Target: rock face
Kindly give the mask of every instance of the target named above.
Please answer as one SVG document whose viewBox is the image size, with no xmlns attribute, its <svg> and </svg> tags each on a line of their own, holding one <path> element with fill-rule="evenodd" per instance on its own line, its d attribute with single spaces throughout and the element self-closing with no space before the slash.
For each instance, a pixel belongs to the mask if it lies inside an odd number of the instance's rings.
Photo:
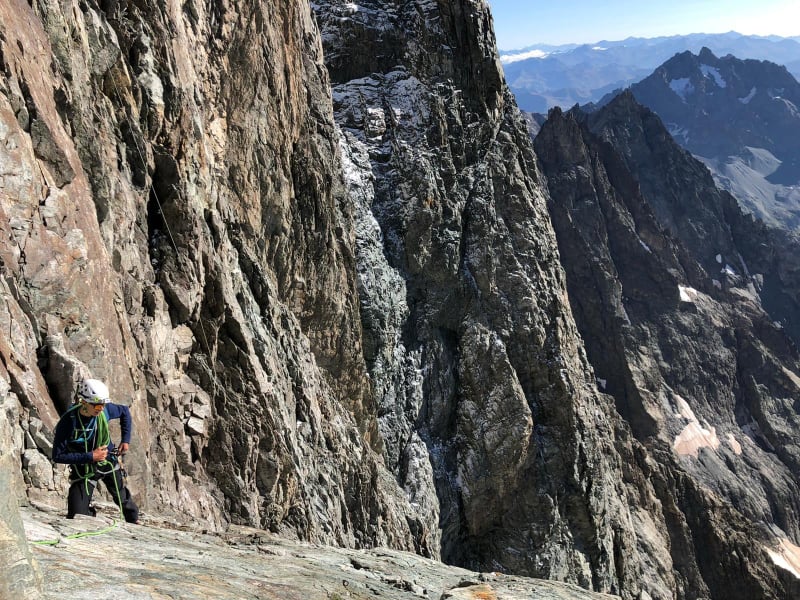
<svg viewBox="0 0 800 600">
<path fill-rule="evenodd" d="M 316 3 L 334 86 L 332 94 L 313 15 L 304 3 L 140 3 L 66 4 L 9 0 L 0 5 L 2 27 L 3 309 L 3 355 L 8 385 L 23 406 L 10 427 L 30 497 L 56 500 L 66 486 L 61 466 L 49 478 L 41 460 L 59 413 L 68 406 L 75 380 L 89 374 L 109 381 L 115 399 L 131 405 L 136 427 L 129 481 L 145 510 L 223 527 L 228 521 L 259 527 L 291 537 L 346 546 L 387 545 L 470 565 L 559 578 L 599 590 L 637 594 L 640 569 L 633 553 L 632 522 L 618 485 L 622 464 L 613 446 L 615 419 L 607 397 L 598 394 L 577 336 L 526 129 L 501 78 L 488 9 L 480 3 L 367 3 L 354 13 L 349 3 Z"/>
<path fill-rule="evenodd" d="M 374 384 L 387 463 L 412 496 L 435 486 L 442 533 L 442 558 L 473 569 L 496 569 L 573 581 L 596 590 L 639 594 L 641 584 L 631 517 L 622 483 L 622 465 L 612 441 L 617 424 L 608 397 L 597 393 L 566 301 L 563 277 L 526 127 L 503 81 L 494 48 L 491 21 L 483 3 L 463 1 L 449 3 L 315 2 L 333 87 L 334 111 L 342 132 L 342 146 L 348 189 L 356 206 L 358 272 L 367 365 Z M 430 461 L 432 473 L 419 469 L 420 456 Z"/>
<path fill-rule="evenodd" d="M 687 154 L 679 152 L 672 138 L 666 133 L 659 117 L 636 106 L 632 94 L 626 93 L 591 120 L 594 128 L 603 132 L 602 137 L 614 145 L 628 167 L 635 175 L 643 194 L 661 226 L 667 229 L 673 237 L 679 239 L 716 285 L 754 286 L 762 304 L 773 320 L 787 331 L 796 344 L 800 344 L 800 261 L 797 250 L 800 246 L 800 237 L 784 229 L 767 227 L 742 213 L 733 197 L 716 189 L 706 168 Z M 629 117 L 632 113 L 637 115 L 632 124 Z"/>
<path fill-rule="evenodd" d="M 23 446 L 22 431 L 18 426 L 21 407 L 16 395 L 9 390 L 7 375 L 0 378 L 0 397 L 4 398 L 0 410 L 0 441 L 3 445 L 4 451 L 0 459 L 0 486 L 4 492 L 0 501 L 0 564 L 3 569 L 3 576 L 0 582 L 0 598 L 32 600 L 41 597 L 42 585 L 41 575 L 28 547 L 18 506 L 25 497 L 25 487 L 20 466 L 20 450 Z"/>
<path fill-rule="evenodd" d="M 75 380 L 89 373 L 108 382 L 115 400 L 131 405 L 136 433 L 129 462 L 131 486 L 145 509 L 201 520 L 216 528 L 231 520 L 307 539 L 351 546 L 382 543 L 409 550 L 437 524 L 421 519 L 381 463 L 373 399 L 362 352 L 355 270 L 353 217 L 342 182 L 327 76 L 313 17 L 304 3 L 166 4 L 2 2 L 2 73 L 0 101 L 2 186 L 3 358 L 8 385 L 23 404 L 15 427 L 32 433 L 14 448 L 44 452 L 59 413 L 70 403 Z M 59 484 L 45 476 L 29 482 L 35 494 L 63 494 L 63 469 L 58 467 Z M 41 463 L 26 453 L 27 475 Z"/>
<path fill-rule="evenodd" d="M 653 514 L 667 535 L 676 598 L 789 598 L 797 595 L 799 571 L 786 565 L 798 555 L 798 448 L 792 432 L 798 428 L 795 400 L 800 389 L 800 364 L 796 347 L 762 307 L 764 274 L 757 271 L 751 235 L 760 230 L 762 246 L 778 243 L 768 230 L 742 215 L 731 196 L 716 189 L 707 170 L 670 139 L 660 120 L 627 92 L 594 114 L 553 110 L 534 143 L 548 181 L 551 213 L 566 271 L 573 311 L 601 386 L 615 398 L 617 408 L 642 446 L 634 460 L 654 490 Z"/>
<path fill-rule="evenodd" d="M 473 569 L 555 579 L 631 599 L 776 597 L 791 586 L 767 555 L 784 556 L 797 540 L 796 492 L 792 398 L 798 370 L 784 337 L 759 308 L 751 290 L 726 280 L 724 291 L 702 283 L 707 256 L 693 264 L 687 241 L 668 242 L 652 299 L 666 337 L 690 330 L 740 342 L 735 352 L 722 345 L 695 378 L 707 393 L 696 403 L 680 376 L 685 366 L 663 354 L 655 325 L 637 369 L 626 369 L 630 338 L 616 333 L 606 358 L 623 371 L 607 374 L 601 359 L 592 358 L 614 396 L 600 392 L 572 312 L 544 188 L 526 126 L 502 78 L 487 3 L 473 0 L 265 2 L 71 2 L 0 0 L 0 260 L 0 379 L 4 478 L 32 501 L 63 506 L 65 468 L 49 464 L 53 427 L 70 402 L 76 380 L 89 374 L 108 381 L 115 400 L 130 405 L 135 422 L 129 483 L 145 513 L 222 534 L 244 526 L 315 544 L 407 550 Z M 4 522 L 2 556 L 21 575 L 15 594 L 38 598 L 70 570 L 40 570 L 22 539 L 14 502 L 0 506 Z M 683 276 L 711 307 L 739 293 L 745 316 L 726 311 L 704 330 L 699 310 L 676 311 Z M 441 598 L 493 597 L 494 579 L 442 586 Z M 783 530 L 782 547 L 755 544 L 754 524 L 764 522 Z M 760 485 L 741 507 L 729 487 Z M 707 454 L 699 445 L 716 445 L 715 435 L 731 448 L 726 454 Z M 630 285 L 609 275 L 598 284 L 611 291 Z M 722 468 L 741 469 L 742 479 L 713 477 Z M 655 244 L 662 240 L 652 215 L 644 217 Z M 510 585 L 501 597 L 538 597 Z M 663 427 L 657 417 L 668 410 L 680 414 Z M 252 586 L 270 584 L 255 565 Z M 601 319 L 608 307 L 586 304 Z"/>
<path fill-rule="evenodd" d="M 390 545 L 459 561 L 557 577 L 611 591 L 633 576 L 614 562 L 630 546 L 627 512 L 613 487 L 619 460 L 611 447 L 611 422 L 580 351 L 528 138 L 498 68 L 488 10 L 482 3 L 420 4 L 419 10 L 380 6 L 357 12 L 366 22 L 338 21 L 339 55 L 328 52 L 337 111 L 346 129 L 338 136 L 318 32 L 308 6 L 300 2 L 227 4 L 6 2 L 2 3 L 2 173 L 3 360 L 8 387 L 23 407 L 11 422 L 14 451 L 32 496 L 56 500 L 65 489 L 64 468 L 41 469 L 58 415 L 69 405 L 75 380 L 90 374 L 108 381 L 116 400 L 130 404 L 135 421 L 130 484 L 144 509 L 223 526 L 230 520 L 309 540 L 349 546 Z M 380 32 L 383 19 L 401 19 L 410 27 L 393 50 L 414 59 L 398 70 L 396 56 L 355 50 L 360 33 Z M 406 99 L 405 112 L 381 103 L 394 95 Z M 342 6 L 318 6 L 321 15 L 347 9 Z M 383 87 L 367 94 L 373 72 Z M 432 61 L 445 41 L 451 50 Z M 352 99 L 366 93 L 364 107 Z"/>
</svg>

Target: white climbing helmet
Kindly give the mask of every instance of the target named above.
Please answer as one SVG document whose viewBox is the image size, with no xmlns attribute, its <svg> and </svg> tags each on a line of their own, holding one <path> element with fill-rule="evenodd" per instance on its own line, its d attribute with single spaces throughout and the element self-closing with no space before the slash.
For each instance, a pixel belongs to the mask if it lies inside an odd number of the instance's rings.
<svg viewBox="0 0 800 600">
<path fill-rule="evenodd" d="M 87 403 L 100 404 L 105 404 L 110 402 L 109 391 L 107 387 L 102 381 L 94 379 L 85 379 L 78 385 L 78 394 L 80 399 Z"/>
</svg>

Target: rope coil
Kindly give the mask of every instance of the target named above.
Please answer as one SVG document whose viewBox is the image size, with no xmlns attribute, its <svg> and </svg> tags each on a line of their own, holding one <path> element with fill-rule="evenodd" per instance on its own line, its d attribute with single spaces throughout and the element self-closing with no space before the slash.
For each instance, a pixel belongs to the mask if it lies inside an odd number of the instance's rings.
<svg viewBox="0 0 800 600">
<path fill-rule="evenodd" d="M 89 452 L 88 446 L 90 438 L 96 438 L 95 447 L 107 446 L 110 442 L 110 435 L 107 416 L 104 411 L 88 422 L 88 429 L 78 413 L 77 420 L 81 427 L 82 439 L 85 451 Z M 86 465 L 85 475 L 76 474 L 78 478 L 83 480 L 87 496 L 89 495 L 89 482 L 96 474 L 95 466 L 111 465 L 112 469 L 110 473 L 113 477 L 120 520 L 124 520 L 121 495 L 113 461 L 105 459 L 96 463 Z M 48 540 L 30 540 L 30 544 L 55 546 L 64 540 L 95 536 L 107 533 L 118 527 L 119 522 L 114 518 L 111 525 L 100 530 L 83 532 Z M 80 404 L 76 404 L 70 411 L 79 410 Z"/>
</svg>

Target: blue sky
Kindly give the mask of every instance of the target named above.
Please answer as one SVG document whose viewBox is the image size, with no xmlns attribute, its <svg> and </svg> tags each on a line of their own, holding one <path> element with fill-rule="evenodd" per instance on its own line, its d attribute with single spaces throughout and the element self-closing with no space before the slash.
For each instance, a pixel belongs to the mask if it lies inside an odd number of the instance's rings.
<svg viewBox="0 0 800 600">
<path fill-rule="evenodd" d="M 721 33 L 733 30 L 744 34 L 794 36 L 800 35 L 800 0 L 538 0 L 488 0 L 494 16 L 498 47 L 504 51 L 534 44 L 592 43 L 602 40 L 620 40 L 630 36 L 643 37 L 696 33 Z"/>
</svg>

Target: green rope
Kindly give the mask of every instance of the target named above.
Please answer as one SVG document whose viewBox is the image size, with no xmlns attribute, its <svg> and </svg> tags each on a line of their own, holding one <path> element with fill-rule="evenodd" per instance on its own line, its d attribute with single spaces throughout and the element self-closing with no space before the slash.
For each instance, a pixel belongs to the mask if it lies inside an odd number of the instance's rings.
<svg viewBox="0 0 800 600">
<path fill-rule="evenodd" d="M 55 546 L 63 540 L 76 539 L 101 535 L 110 532 L 120 524 L 114 519 L 111 525 L 101 530 L 82 532 L 50 540 L 40 540 L 30 541 L 35 545 L 48 545 Z M 104 410 L 97 418 L 97 428 L 94 447 L 108 446 L 110 442 L 110 435 L 107 417 Z M 120 519 L 124 520 L 124 514 L 122 506 L 122 500 L 116 474 L 113 468 L 113 462 L 105 459 L 96 463 L 97 466 L 109 464 L 112 468 L 111 474 L 113 478 L 119 510 Z M 95 474 L 94 465 L 88 465 L 85 476 L 78 474 L 78 478 L 83 478 L 87 496 L 89 495 L 88 482 Z M 85 452 L 89 452 L 87 434 L 83 421 L 78 417 L 83 435 Z"/>
<path fill-rule="evenodd" d="M 54 539 L 46 540 L 40 540 L 30 541 L 35 545 L 49 545 L 53 546 L 57 545 L 64 540 L 77 539 L 101 535 L 111 531 L 119 526 L 119 522 L 114 518 L 111 525 L 105 528 L 95 531 L 81 532 Z M 124 522 L 124 513 L 122 507 L 122 500 L 116 475 L 112 471 L 118 504 L 120 520 Z"/>
<path fill-rule="evenodd" d="M 81 532 L 50 540 L 39 540 L 31 541 L 32 544 L 37 545 L 50 545 L 55 546 L 64 540 L 77 539 L 99 535 L 107 533 L 120 525 L 115 518 L 110 526 L 96 531 Z"/>
<path fill-rule="evenodd" d="M 116 474 L 112 472 L 118 505 L 119 511 L 120 521 L 113 519 L 111 525 L 102 529 L 94 531 L 81 532 L 53 539 L 45 540 L 32 540 L 31 543 L 35 545 L 49 545 L 53 546 L 57 545 L 64 540 L 77 539 L 101 535 L 109 532 L 118 527 L 121 521 L 125 520 L 122 505 L 122 500 L 117 479 Z"/>
<path fill-rule="evenodd" d="M 110 435 L 107 418 L 104 410 L 95 418 L 97 419 L 96 432 L 94 436 L 95 441 L 93 450 L 98 447 L 107 446 L 110 442 Z M 75 473 L 79 478 L 84 480 L 85 492 L 88 497 L 89 493 L 89 480 L 93 478 L 95 474 L 95 464 L 87 464 L 85 474 L 81 475 L 76 468 Z M 89 452 L 87 431 L 79 412 L 78 414 L 78 420 L 83 435 L 84 447 L 85 452 Z M 105 459 L 96 463 L 97 466 L 108 464 L 114 466 L 111 462 Z"/>
</svg>

